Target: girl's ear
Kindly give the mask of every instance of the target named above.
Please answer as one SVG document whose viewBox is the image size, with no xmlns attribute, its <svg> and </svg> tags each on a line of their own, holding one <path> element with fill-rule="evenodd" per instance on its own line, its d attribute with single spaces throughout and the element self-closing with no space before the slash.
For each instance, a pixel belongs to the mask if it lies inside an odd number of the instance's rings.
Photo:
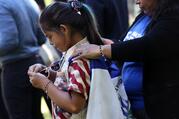
<svg viewBox="0 0 179 119">
<path fill-rule="evenodd" d="M 66 25 L 61 24 L 60 26 L 60 30 L 62 34 L 66 34 L 68 31 L 68 29 Z"/>
</svg>

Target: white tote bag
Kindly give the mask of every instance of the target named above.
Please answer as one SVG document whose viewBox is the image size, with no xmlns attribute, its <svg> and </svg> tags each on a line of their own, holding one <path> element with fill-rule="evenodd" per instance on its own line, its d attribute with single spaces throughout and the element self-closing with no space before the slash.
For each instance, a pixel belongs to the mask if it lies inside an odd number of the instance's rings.
<svg viewBox="0 0 179 119">
<path fill-rule="evenodd" d="M 111 77 L 107 69 L 98 69 L 96 68 L 91 70 L 91 83 L 89 99 L 87 111 L 87 119 L 125 119 L 121 108 L 121 104 L 119 100 L 118 96 L 116 92 L 115 87 L 112 82 Z"/>
</svg>

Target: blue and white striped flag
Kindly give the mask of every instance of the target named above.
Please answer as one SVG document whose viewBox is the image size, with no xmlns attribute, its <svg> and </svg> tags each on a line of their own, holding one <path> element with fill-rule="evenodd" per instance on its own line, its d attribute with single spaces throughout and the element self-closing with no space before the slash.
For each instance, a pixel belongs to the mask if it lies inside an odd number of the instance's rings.
<svg viewBox="0 0 179 119">
<path fill-rule="evenodd" d="M 124 87 L 122 81 L 120 77 L 120 71 L 114 63 L 111 63 L 107 61 L 102 57 L 100 59 L 92 60 L 90 61 L 91 77 L 91 82 L 89 99 L 87 111 L 87 119 L 127 119 L 130 106 Z"/>
</svg>

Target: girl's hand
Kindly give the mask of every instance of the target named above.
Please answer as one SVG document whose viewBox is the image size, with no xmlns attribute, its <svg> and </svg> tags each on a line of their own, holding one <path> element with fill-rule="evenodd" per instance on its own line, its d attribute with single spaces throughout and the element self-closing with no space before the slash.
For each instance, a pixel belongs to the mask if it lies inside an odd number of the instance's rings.
<svg viewBox="0 0 179 119">
<path fill-rule="evenodd" d="M 31 66 L 30 66 L 28 70 L 28 71 L 32 72 L 36 72 L 36 73 L 41 71 L 46 68 L 46 66 L 41 64 L 35 64 Z"/>
<path fill-rule="evenodd" d="M 44 90 L 45 88 L 46 83 L 49 81 L 48 78 L 43 75 L 43 74 L 30 71 L 28 71 L 28 73 L 30 80 L 31 83 L 34 87 Z"/>
</svg>

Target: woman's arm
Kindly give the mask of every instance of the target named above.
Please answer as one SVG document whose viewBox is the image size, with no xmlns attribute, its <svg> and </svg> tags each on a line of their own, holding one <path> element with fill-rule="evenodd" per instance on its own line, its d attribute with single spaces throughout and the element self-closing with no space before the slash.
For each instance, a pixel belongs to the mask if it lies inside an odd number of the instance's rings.
<svg viewBox="0 0 179 119">
<path fill-rule="evenodd" d="M 121 61 L 136 61 L 153 60 L 151 61 L 158 60 L 164 60 L 170 58 L 170 59 L 173 58 L 179 57 L 179 48 L 178 46 L 179 42 L 178 37 L 179 39 L 179 29 L 178 31 L 179 26 L 178 19 L 171 17 L 163 18 L 162 18 L 156 22 L 157 23 L 153 26 L 152 30 L 143 37 L 128 41 L 122 42 L 118 44 L 112 44 L 111 51 L 112 49 L 112 59 L 118 60 Z"/>
<path fill-rule="evenodd" d="M 121 42 L 117 44 L 107 45 L 102 46 L 102 51 L 105 56 L 106 57 L 114 59 L 112 60 L 117 60 L 122 62 L 125 61 L 137 61 L 141 62 L 145 60 L 158 60 L 170 58 L 174 58 L 179 57 L 179 48 L 178 46 L 179 42 L 178 37 L 179 39 L 179 29 L 178 31 L 179 25 L 178 20 L 179 18 L 167 17 L 163 17 L 156 22 L 151 31 L 144 36 L 140 38 L 137 38 L 132 40 Z M 82 58 L 89 58 L 94 59 L 99 57 L 100 53 L 99 46 L 92 44 L 85 44 L 80 47 L 76 50 L 74 54 L 80 54 L 73 60 L 77 59 Z"/>
<path fill-rule="evenodd" d="M 111 58 L 111 45 L 101 45 L 101 46 L 93 44 L 84 44 L 80 46 L 73 52 L 73 59 L 72 59 L 73 61 L 79 59 L 83 58 L 92 59 L 96 59 L 101 56 L 102 56 L 102 53 L 105 57 L 110 58 Z"/>
</svg>

